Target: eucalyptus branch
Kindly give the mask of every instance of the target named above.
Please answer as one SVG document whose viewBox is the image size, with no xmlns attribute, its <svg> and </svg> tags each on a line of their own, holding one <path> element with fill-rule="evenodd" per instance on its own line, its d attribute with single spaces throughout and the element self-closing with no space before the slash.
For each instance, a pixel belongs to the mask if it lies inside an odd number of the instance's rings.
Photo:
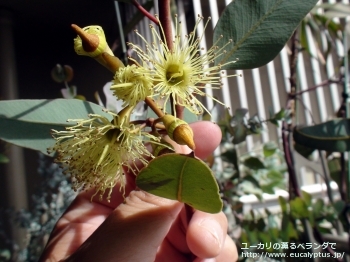
<svg viewBox="0 0 350 262">
<path fill-rule="evenodd" d="M 339 192 L 342 200 L 346 202 L 347 198 L 347 181 L 346 177 L 347 173 L 345 166 L 346 167 L 345 153 L 341 153 L 340 157 L 341 165 L 341 172 L 340 177 L 341 185 L 339 189 Z"/>
<path fill-rule="evenodd" d="M 330 84 L 334 84 L 332 83 L 338 84 L 342 82 L 341 78 L 336 80 L 328 79 L 320 83 L 305 90 L 302 90 L 298 92 L 296 92 L 292 95 L 297 96 L 302 95 L 304 93 L 316 90 L 317 88 L 326 86 Z"/>
<path fill-rule="evenodd" d="M 173 40 L 172 31 L 171 16 L 171 12 L 170 8 L 171 0 L 161 0 L 163 1 L 159 1 L 159 21 L 163 29 L 164 33 L 164 40 L 169 50 L 173 50 L 173 43 L 172 38 Z"/>
<path fill-rule="evenodd" d="M 291 153 L 290 147 L 291 147 L 289 142 L 290 140 L 290 131 L 285 130 L 283 126 L 282 131 L 282 140 L 285 158 L 287 166 L 289 176 L 290 188 L 290 200 L 292 197 L 296 196 L 301 197 L 301 193 L 297 183 L 296 174 L 294 166 L 294 160 L 292 156 L 292 151 Z M 294 193 L 294 196 L 293 195 L 292 193 Z"/>
<path fill-rule="evenodd" d="M 293 157 L 290 143 L 291 139 L 291 134 L 290 130 L 292 130 L 292 124 L 285 121 L 283 121 L 282 126 L 282 135 L 283 149 L 285 156 L 289 177 L 290 187 L 290 200 L 295 196 L 301 196 L 301 194 L 296 177 L 295 167 L 295 163 Z M 292 46 L 291 51 L 292 51 L 290 59 L 290 82 L 291 90 L 288 99 L 286 108 L 291 111 L 291 117 L 295 116 L 295 103 L 296 81 L 296 67 L 297 61 L 298 49 L 296 45 L 297 40 L 296 37 L 296 32 L 294 32 L 291 38 Z M 292 193 L 296 194 L 293 197 Z"/>
<path fill-rule="evenodd" d="M 139 4 L 137 0 L 132 0 L 131 2 L 139 11 L 153 22 L 158 25 L 159 23 L 157 19 L 144 8 L 143 7 L 143 6 Z"/>
</svg>

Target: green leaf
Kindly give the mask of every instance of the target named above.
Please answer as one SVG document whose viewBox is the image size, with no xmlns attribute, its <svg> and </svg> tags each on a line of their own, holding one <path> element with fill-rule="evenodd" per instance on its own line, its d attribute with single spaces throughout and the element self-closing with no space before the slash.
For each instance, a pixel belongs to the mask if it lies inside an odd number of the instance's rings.
<svg viewBox="0 0 350 262">
<path fill-rule="evenodd" d="M 293 130 L 293 134 L 295 142 L 306 147 L 333 152 L 345 152 L 350 150 L 350 119 L 343 119 L 341 118 L 328 121 L 317 125 L 304 127 L 297 127 Z"/>
<path fill-rule="evenodd" d="M 88 114 L 93 113 L 99 114 L 111 119 L 110 115 L 102 111 L 102 107 L 92 103 L 76 99 L 57 99 L 53 100 L 16 100 L 0 101 L 0 139 L 16 145 L 40 151 L 47 155 L 47 148 L 53 145 L 55 141 L 51 136 L 50 129 L 63 130 L 65 126 L 72 125 L 76 123 L 67 123 L 67 119 L 81 119 L 88 118 Z"/>
<path fill-rule="evenodd" d="M 278 199 L 281 209 L 283 213 L 287 213 L 288 212 L 288 208 L 286 199 L 281 196 L 279 196 Z"/>
<path fill-rule="evenodd" d="M 235 111 L 233 118 L 232 116 L 232 121 L 241 122 L 244 118 L 247 113 L 248 113 L 248 109 L 244 108 L 237 108 Z"/>
<path fill-rule="evenodd" d="M 275 227 L 269 227 L 268 230 L 268 234 L 271 238 L 272 241 L 270 242 L 275 243 L 279 242 L 280 229 L 277 226 L 277 222 Z M 272 251 L 272 247 L 271 246 L 268 250 Z M 268 243 L 267 241 L 266 243 Z"/>
<path fill-rule="evenodd" d="M 307 147 L 298 143 L 295 143 L 294 146 L 294 150 L 300 154 L 302 156 L 308 160 L 311 155 L 315 150 L 315 149 Z"/>
<path fill-rule="evenodd" d="M 248 112 L 248 110 L 244 108 L 237 108 L 234 115 L 229 121 L 229 125 L 231 129 L 230 133 L 233 137 L 232 141 L 234 145 L 235 144 L 238 144 L 244 141 L 245 141 L 247 134 L 248 136 L 248 131 L 244 123 L 244 118 L 245 116 Z"/>
<path fill-rule="evenodd" d="M 286 115 L 287 111 L 283 108 L 281 108 L 281 110 L 274 115 L 274 118 L 277 120 L 282 120 Z"/>
<path fill-rule="evenodd" d="M 263 153 L 265 157 L 268 157 L 274 154 L 278 148 L 277 144 L 275 142 L 271 141 L 266 143 L 265 143 L 263 147 Z"/>
<path fill-rule="evenodd" d="M 295 197 L 297 198 L 291 200 L 290 203 L 291 213 L 294 218 L 307 218 L 308 216 L 308 211 L 309 213 L 307 206 L 305 202 L 302 198 L 298 197 Z"/>
<path fill-rule="evenodd" d="M 279 122 L 275 119 L 270 119 L 269 121 L 270 123 L 275 125 L 275 126 L 279 127 Z"/>
<path fill-rule="evenodd" d="M 257 170 L 261 169 L 265 169 L 266 168 L 264 164 L 259 158 L 255 157 L 250 157 L 246 159 L 245 159 L 243 163 L 244 165 L 250 169 Z"/>
<path fill-rule="evenodd" d="M 334 234 L 334 232 L 329 228 L 322 226 L 318 225 L 317 227 L 321 234 Z"/>
<path fill-rule="evenodd" d="M 3 154 L 0 153 L 0 164 L 4 164 L 9 162 L 9 158 Z"/>
<path fill-rule="evenodd" d="M 262 121 L 261 121 L 259 116 L 257 114 L 248 119 L 248 125 L 247 125 L 249 129 L 250 133 L 255 134 L 260 134 L 262 130 Z"/>
<path fill-rule="evenodd" d="M 233 127 L 233 136 L 232 143 L 234 144 L 238 144 L 245 141 L 246 137 L 248 134 L 246 127 L 245 128 L 244 124 L 239 123 Z"/>
<path fill-rule="evenodd" d="M 239 185 L 239 189 L 245 194 L 251 194 L 255 195 L 260 201 L 264 200 L 262 198 L 262 193 L 263 193 L 261 189 L 257 185 L 252 183 L 250 180 L 246 179 L 244 179 Z"/>
<path fill-rule="evenodd" d="M 239 172 L 239 166 L 238 161 L 237 150 L 234 148 L 228 150 L 222 154 L 221 155 L 223 161 L 228 162 L 233 164 L 236 171 Z"/>
<path fill-rule="evenodd" d="M 221 45 L 226 44 L 231 38 L 234 43 L 228 46 L 226 55 L 218 57 L 215 61 L 215 64 L 223 63 L 240 59 L 236 63 L 232 63 L 224 66 L 223 69 L 249 69 L 263 66 L 273 59 L 281 50 L 303 18 L 314 6 L 319 0 L 296 0 L 292 1 L 288 0 L 235 0 L 228 5 L 222 14 L 214 30 L 214 43 L 223 36 L 219 43 Z"/>
<path fill-rule="evenodd" d="M 272 170 L 274 169 L 270 170 L 269 170 L 267 174 L 267 178 L 271 179 L 272 180 L 282 182 L 280 181 L 284 179 L 284 174 L 281 172 L 277 170 Z"/>
<path fill-rule="evenodd" d="M 273 181 L 264 185 L 261 185 L 261 189 L 262 189 L 264 193 L 270 194 L 274 194 L 275 192 L 275 187 L 279 186 L 281 183 L 282 182 L 276 180 L 274 181 Z"/>
<path fill-rule="evenodd" d="M 346 205 L 346 203 L 344 201 L 340 200 L 339 200 L 333 204 L 334 207 L 338 215 L 342 213 L 343 212 Z"/>
<path fill-rule="evenodd" d="M 321 215 L 322 210 L 323 212 L 324 204 L 324 200 L 322 199 L 317 199 L 314 205 L 313 206 L 313 210 L 315 219 L 319 218 Z"/>
<path fill-rule="evenodd" d="M 219 213 L 222 209 L 222 202 L 219 193 L 219 189 L 214 176 L 210 168 L 202 161 L 189 156 L 172 153 L 170 154 L 163 155 L 152 160 L 147 167 L 143 168 L 136 179 L 136 183 L 139 188 L 155 195 L 170 199 L 181 201 L 189 205 L 198 210 L 210 213 Z"/>
<path fill-rule="evenodd" d="M 291 240 L 292 239 L 298 239 L 298 234 L 294 227 L 293 223 L 290 220 L 290 218 L 288 214 L 284 213 L 282 216 L 281 231 L 281 237 L 284 242 L 287 242 Z"/>
<path fill-rule="evenodd" d="M 301 193 L 304 201 L 307 206 L 311 206 L 312 204 L 312 198 L 311 194 L 310 194 L 307 192 L 303 190 L 301 190 Z"/>
<path fill-rule="evenodd" d="M 343 30 L 341 24 L 338 22 L 340 21 L 336 22 L 333 20 L 331 20 L 325 16 L 321 14 L 315 14 L 314 13 L 313 18 L 320 23 L 324 28 L 328 28 L 328 30 L 332 33 L 334 37 L 339 38 L 339 36 L 335 35 L 339 30 Z"/>
<path fill-rule="evenodd" d="M 263 192 L 267 194 L 271 194 L 271 195 L 275 193 L 274 188 L 274 184 L 269 184 L 265 185 L 262 185 L 261 188 Z"/>
<path fill-rule="evenodd" d="M 307 39 L 306 30 L 306 23 L 305 19 L 301 22 L 300 31 L 300 37 L 299 35 L 301 47 L 305 49 L 309 52 L 309 47 Z"/>
<path fill-rule="evenodd" d="M 255 177 L 251 175 L 247 175 L 242 178 L 242 182 L 244 181 L 248 181 L 252 183 L 255 187 L 260 188 L 259 181 L 254 178 Z"/>
</svg>

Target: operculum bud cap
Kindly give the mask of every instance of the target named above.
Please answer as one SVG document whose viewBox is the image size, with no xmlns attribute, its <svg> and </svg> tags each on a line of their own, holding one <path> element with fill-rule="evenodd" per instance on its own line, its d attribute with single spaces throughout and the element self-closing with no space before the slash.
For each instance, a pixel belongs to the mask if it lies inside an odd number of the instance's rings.
<svg viewBox="0 0 350 262">
<path fill-rule="evenodd" d="M 107 43 L 103 29 L 99 26 L 89 26 L 82 28 L 74 24 L 70 25 L 74 31 L 79 35 L 74 40 L 74 48 L 77 54 L 82 55 L 89 56 L 94 58 L 100 55 L 104 52 L 106 52 L 113 56 L 113 52 L 110 49 Z"/>
<path fill-rule="evenodd" d="M 195 149 L 195 144 L 193 138 L 193 132 L 190 126 L 186 122 L 171 115 L 166 115 L 162 117 L 162 121 L 164 124 L 168 134 L 170 138 L 180 145 L 186 145 L 193 150 Z"/>
</svg>

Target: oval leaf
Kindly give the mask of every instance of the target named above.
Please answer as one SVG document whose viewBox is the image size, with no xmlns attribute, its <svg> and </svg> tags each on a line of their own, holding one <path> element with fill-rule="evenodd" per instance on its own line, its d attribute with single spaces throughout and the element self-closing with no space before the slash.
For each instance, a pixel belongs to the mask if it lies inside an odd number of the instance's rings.
<svg viewBox="0 0 350 262">
<path fill-rule="evenodd" d="M 332 152 L 345 152 L 350 150 L 350 119 L 335 119 L 317 125 L 304 127 L 296 127 L 293 131 L 293 135 L 295 142 L 299 144 L 313 149 L 324 150 Z"/>
<path fill-rule="evenodd" d="M 51 136 L 50 129 L 63 130 L 65 126 L 71 125 L 76 123 L 67 123 L 67 119 L 83 119 L 88 117 L 88 114 L 95 113 L 111 119 L 110 115 L 102 111 L 102 107 L 93 103 L 76 99 L 57 99 L 53 100 L 16 100 L 0 101 L 0 139 L 19 146 L 41 151 L 42 153 L 47 154 L 47 148 L 53 145 L 55 141 Z"/>
<path fill-rule="evenodd" d="M 170 154 L 163 155 L 149 162 L 148 166 L 142 169 L 136 179 L 136 185 L 143 190 L 158 196 L 179 201 L 187 204 L 195 209 L 210 213 L 219 213 L 222 209 L 222 202 L 219 193 L 219 189 L 211 170 L 203 161 L 189 156 L 172 153 Z"/>
<path fill-rule="evenodd" d="M 271 61 L 281 50 L 303 18 L 314 7 L 318 0 L 234 0 L 228 5 L 222 14 L 214 30 L 214 42 L 218 40 L 222 34 L 223 37 L 219 43 L 227 43 L 232 38 L 233 43 L 227 51 L 226 55 L 218 57 L 215 61 L 216 64 L 232 61 L 239 59 L 236 63 L 227 64 L 223 69 L 250 69 L 262 66 Z"/>
<path fill-rule="evenodd" d="M 268 157 L 274 155 L 276 151 L 278 148 L 277 144 L 273 141 L 271 141 L 266 143 L 265 143 L 263 147 L 263 151 L 264 157 Z"/>
<path fill-rule="evenodd" d="M 246 159 L 245 159 L 243 163 L 244 165 L 250 169 L 255 170 L 264 169 L 266 168 L 264 164 L 259 158 L 255 157 L 250 157 Z"/>
</svg>

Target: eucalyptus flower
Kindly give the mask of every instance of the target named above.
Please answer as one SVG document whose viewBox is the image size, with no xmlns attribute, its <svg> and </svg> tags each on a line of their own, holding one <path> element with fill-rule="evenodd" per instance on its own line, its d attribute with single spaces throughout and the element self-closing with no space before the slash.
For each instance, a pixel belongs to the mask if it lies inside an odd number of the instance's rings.
<svg viewBox="0 0 350 262">
<path fill-rule="evenodd" d="M 148 164 L 147 158 L 153 157 L 143 143 L 143 138 L 148 137 L 149 139 L 158 140 L 146 132 L 142 131 L 140 127 L 128 122 L 133 107 L 126 107 L 118 114 L 107 111 L 113 118 L 112 122 L 104 116 L 96 114 L 90 114 L 88 119 L 72 119 L 67 121 L 72 122 L 76 122 L 76 125 L 67 127 L 65 131 L 52 130 L 52 134 L 56 142 L 54 146 L 48 149 L 48 153 L 57 152 L 56 160 L 66 172 L 72 176 L 73 190 L 95 188 L 96 192 L 94 196 L 99 194 L 101 200 L 106 190 L 108 191 L 107 200 L 110 201 L 112 190 L 119 183 L 120 190 L 124 190 L 126 181 L 124 173 L 124 167 L 135 174 L 139 170 L 136 161 L 144 165 Z"/>
<path fill-rule="evenodd" d="M 203 88 L 207 87 L 214 88 L 222 88 L 222 80 L 221 67 L 230 63 L 234 63 L 236 61 L 231 61 L 223 64 L 213 65 L 214 61 L 225 53 L 225 48 L 233 41 L 230 41 L 221 47 L 218 47 L 219 40 L 206 52 L 201 53 L 200 43 L 204 37 L 204 33 L 197 38 L 195 32 L 199 24 L 204 17 L 198 16 L 194 29 L 191 33 L 187 35 L 184 41 L 181 40 L 181 22 L 177 22 L 177 16 L 175 16 L 175 35 L 173 41 L 172 50 L 169 49 L 165 38 L 162 26 L 160 24 L 160 34 L 152 24 L 150 27 L 152 34 L 152 42 L 150 43 L 139 33 L 135 31 L 146 45 L 146 49 L 144 52 L 139 46 L 132 43 L 127 43 L 137 54 L 142 61 L 142 64 L 150 69 L 153 73 L 154 85 L 154 93 L 164 100 L 164 107 L 171 97 L 174 103 L 186 107 L 195 114 L 202 114 L 204 109 L 209 113 L 205 107 L 196 97 L 196 95 L 203 96 L 207 96 Z M 205 24 L 204 29 L 206 28 L 210 19 L 210 17 Z M 212 97 L 211 98 L 222 104 L 221 102 Z"/>
<path fill-rule="evenodd" d="M 153 79 L 149 69 L 140 66 L 132 65 L 128 65 L 128 66 L 120 68 L 116 71 L 113 83 L 111 89 L 116 97 L 124 101 L 123 106 L 129 105 L 133 106 L 142 101 L 147 97 L 153 95 Z"/>
</svg>

